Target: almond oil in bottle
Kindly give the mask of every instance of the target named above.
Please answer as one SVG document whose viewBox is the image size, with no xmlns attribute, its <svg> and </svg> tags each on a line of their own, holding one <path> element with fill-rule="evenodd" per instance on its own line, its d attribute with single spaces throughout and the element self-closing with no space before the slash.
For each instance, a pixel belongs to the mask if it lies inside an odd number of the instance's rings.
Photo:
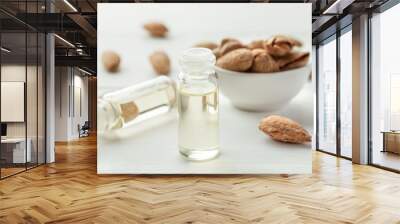
<svg viewBox="0 0 400 224">
<path fill-rule="evenodd" d="M 209 49 L 201 48 L 193 48 L 184 52 L 181 58 L 180 63 L 182 71 L 180 75 L 180 79 L 178 89 L 178 101 L 179 121 L 178 130 L 178 141 L 180 153 L 188 159 L 197 161 L 208 160 L 216 157 L 219 153 L 219 112 L 218 87 L 213 67 L 215 63 L 215 57 Z"/>
</svg>

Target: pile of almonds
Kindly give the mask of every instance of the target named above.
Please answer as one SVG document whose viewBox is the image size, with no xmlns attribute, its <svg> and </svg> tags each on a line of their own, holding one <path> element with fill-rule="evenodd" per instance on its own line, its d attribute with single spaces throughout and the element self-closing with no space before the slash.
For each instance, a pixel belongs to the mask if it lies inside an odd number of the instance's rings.
<svg viewBox="0 0 400 224">
<path fill-rule="evenodd" d="M 219 45 L 209 42 L 203 42 L 196 45 L 196 46 L 209 48 L 213 51 L 217 59 L 217 66 L 231 71 L 244 72 L 267 73 L 288 70 L 301 67 L 307 64 L 309 59 L 309 52 L 301 52 L 294 49 L 297 47 L 301 47 L 302 43 L 296 39 L 286 36 L 278 35 L 266 40 L 255 40 L 247 44 L 243 44 L 238 39 L 228 38 L 223 39 Z"/>
</svg>

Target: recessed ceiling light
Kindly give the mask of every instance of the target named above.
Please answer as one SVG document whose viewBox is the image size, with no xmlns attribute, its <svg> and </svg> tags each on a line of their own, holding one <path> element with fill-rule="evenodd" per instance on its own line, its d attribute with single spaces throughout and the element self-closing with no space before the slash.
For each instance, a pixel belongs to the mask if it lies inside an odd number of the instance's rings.
<svg viewBox="0 0 400 224">
<path fill-rule="evenodd" d="M 68 5 L 73 11 L 78 12 L 78 11 L 68 0 L 64 0 L 64 3 Z"/>
<path fill-rule="evenodd" d="M 53 35 L 58 38 L 58 39 L 62 41 L 68 45 L 73 48 L 75 48 L 75 45 L 65 39 L 60 36 L 56 34 Z"/>
<path fill-rule="evenodd" d="M 78 67 L 78 71 L 79 70 L 84 73 L 90 76 L 91 76 L 93 75 L 89 72 L 85 70 Z"/>
<path fill-rule="evenodd" d="M 4 47 L 1 47 L 1 49 L 0 47 L 1 51 L 3 51 L 7 53 L 10 53 L 12 51 Z"/>
<path fill-rule="evenodd" d="M 342 14 L 344 9 L 354 2 L 356 0 L 335 0 L 327 9 L 326 8 L 322 14 Z"/>
</svg>

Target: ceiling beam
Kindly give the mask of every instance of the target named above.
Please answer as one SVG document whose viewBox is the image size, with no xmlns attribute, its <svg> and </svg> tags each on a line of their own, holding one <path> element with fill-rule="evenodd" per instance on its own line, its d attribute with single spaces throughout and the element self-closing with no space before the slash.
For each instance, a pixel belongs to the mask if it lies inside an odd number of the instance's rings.
<svg viewBox="0 0 400 224">
<path fill-rule="evenodd" d="M 345 9 L 355 1 L 356 0 L 338 0 L 334 1 L 323 10 L 322 14 L 342 14 Z"/>
<path fill-rule="evenodd" d="M 91 25 L 86 18 L 79 14 L 68 14 L 67 16 L 72 20 L 79 26 L 82 28 L 82 29 L 90 38 L 87 39 L 88 42 L 91 41 L 91 46 L 96 46 L 97 32 L 96 28 Z"/>
<path fill-rule="evenodd" d="M 88 56 L 55 56 L 55 65 L 58 66 L 72 66 L 87 67 L 92 69 L 90 70 L 96 70 L 97 62 L 97 61 L 96 57 Z"/>
</svg>

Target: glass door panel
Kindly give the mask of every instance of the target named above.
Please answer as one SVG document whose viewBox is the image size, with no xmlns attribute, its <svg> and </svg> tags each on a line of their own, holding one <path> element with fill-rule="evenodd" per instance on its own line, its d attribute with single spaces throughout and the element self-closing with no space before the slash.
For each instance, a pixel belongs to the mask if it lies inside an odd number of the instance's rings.
<svg viewBox="0 0 400 224">
<path fill-rule="evenodd" d="M 332 40 L 324 44 L 319 46 L 318 51 L 318 122 L 318 149 L 324 151 L 332 153 L 336 153 L 336 39 L 332 37 Z"/>
<path fill-rule="evenodd" d="M 0 11 L 0 17 L 12 23 L 12 29 L 5 29 L 0 22 L 0 44 L 1 48 L 0 67 L 1 94 L 0 101 L 0 112 L 1 133 L 2 137 L 0 147 L 0 178 L 4 178 L 41 164 L 45 163 L 45 119 L 46 115 L 45 110 L 45 92 L 46 94 L 45 76 L 46 54 L 45 49 L 46 39 L 44 34 L 17 21 Z M 11 2 L 7 3 L 0 2 L 0 6 L 5 6 L 22 15 L 25 13 L 45 13 L 45 0 L 39 1 L 20 1 L 16 4 Z"/>
<path fill-rule="evenodd" d="M 1 34 L 1 42 L 2 48 L 7 50 L 1 50 L 1 122 L 3 127 L 1 143 L 1 169 L 2 178 L 26 170 L 26 161 L 29 160 L 31 151 L 27 150 L 26 133 L 26 104 L 25 100 L 26 96 L 26 76 L 27 72 L 26 61 L 26 32 L 4 33 Z"/>
<path fill-rule="evenodd" d="M 38 161 L 38 143 L 37 139 L 38 125 L 38 110 L 37 106 L 38 102 L 38 90 L 37 86 L 38 80 L 38 69 L 37 62 L 38 64 L 37 49 L 37 45 L 38 37 L 36 32 L 28 32 L 27 35 L 27 54 L 27 83 L 26 81 L 27 89 L 26 99 L 27 107 L 27 150 L 30 151 L 27 166 L 29 168 L 37 166 Z"/>
<path fill-rule="evenodd" d="M 350 158 L 352 157 L 352 34 L 351 30 L 341 35 L 340 40 L 340 119 L 341 123 L 340 140 L 341 144 L 340 149 L 341 155 Z"/>
</svg>

